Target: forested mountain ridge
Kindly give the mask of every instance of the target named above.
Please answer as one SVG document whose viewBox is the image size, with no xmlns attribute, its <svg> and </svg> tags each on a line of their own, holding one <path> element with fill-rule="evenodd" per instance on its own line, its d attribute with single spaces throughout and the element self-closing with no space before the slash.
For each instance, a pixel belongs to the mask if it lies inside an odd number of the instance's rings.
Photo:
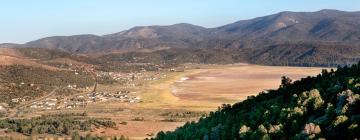
<svg viewBox="0 0 360 140">
<path fill-rule="evenodd" d="M 55 48 L 71 52 L 84 53 L 104 52 L 108 51 L 147 48 L 152 49 L 162 47 L 168 47 L 172 48 L 177 47 L 189 47 L 193 48 L 199 47 L 212 48 L 216 47 L 221 48 L 245 48 L 257 48 L 290 42 L 294 44 L 299 42 L 326 43 L 340 43 L 344 45 L 360 45 L 360 12 L 349 12 L 333 10 L 322 10 L 314 12 L 290 12 L 288 11 L 247 20 L 243 20 L 215 28 L 209 28 L 183 23 L 166 26 L 139 26 L 121 32 L 102 36 L 92 35 L 58 36 L 45 38 L 29 42 L 23 45 L 23 47 Z"/>
<path fill-rule="evenodd" d="M 250 96 L 248 99 L 233 105 L 222 105 L 216 112 L 212 112 L 206 117 L 201 118 L 196 122 L 189 122 L 172 132 L 159 132 L 154 140 L 172 140 L 193 139 L 216 140 L 220 139 L 224 140 L 245 139 L 319 139 L 323 138 L 328 139 L 358 139 L 360 130 L 360 62 L 350 67 L 340 67 L 335 71 L 331 70 L 330 72 L 325 70 L 316 77 L 309 77 L 293 82 L 289 78 L 283 77 L 282 83 L 278 89 L 263 92 L 256 96 Z"/>
<path fill-rule="evenodd" d="M 276 41 L 311 41 L 334 42 L 359 42 L 359 30 L 357 27 L 360 23 L 354 20 L 359 20 L 360 12 L 349 12 L 334 10 L 325 9 L 314 12 L 294 12 L 286 11 L 271 15 L 248 20 L 244 20 L 216 28 L 215 36 L 222 35 L 226 35 L 226 38 L 232 37 L 235 38 L 245 38 L 255 40 L 264 40 L 264 39 Z"/>
<path fill-rule="evenodd" d="M 166 26 L 142 26 L 136 27 L 120 32 L 101 36 L 93 35 L 57 36 L 52 37 L 48 37 L 22 44 L 0 44 L 0 47 L 17 48 L 33 48 L 54 49 L 76 54 L 82 54 L 90 56 L 98 56 L 112 54 L 122 55 L 129 52 L 145 52 L 150 55 L 157 55 L 160 53 L 166 58 L 167 52 L 180 57 L 193 57 L 197 59 L 187 62 L 220 63 L 215 61 L 208 61 L 202 60 L 192 51 L 197 50 L 201 52 L 206 52 L 207 57 L 216 57 L 216 60 L 227 60 L 221 63 L 236 63 L 240 62 L 271 65 L 314 66 L 332 66 L 352 64 L 357 63 L 360 59 L 360 12 L 349 12 L 333 10 L 322 10 L 315 12 L 282 12 L 275 14 L 247 20 L 243 20 L 226 25 L 214 28 L 209 28 L 183 23 Z M 221 52 L 226 55 L 219 55 L 215 52 Z M 37 49 L 40 53 L 45 50 Z M 182 54 L 184 52 L 190 53 L 186 55 Z M 175 52 L 181 50 L 179 54 Z"/>
</svg>

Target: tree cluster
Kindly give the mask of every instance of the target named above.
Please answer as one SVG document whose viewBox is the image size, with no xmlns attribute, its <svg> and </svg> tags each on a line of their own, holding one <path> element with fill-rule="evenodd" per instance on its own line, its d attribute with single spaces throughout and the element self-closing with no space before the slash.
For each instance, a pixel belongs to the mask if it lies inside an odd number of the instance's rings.
<svg viewBox="0 0 360 140">
<path fill-rule="evenodd" d="M 61 134 L 69 135 L 75 131 L 87 131 L 91 130 L 91 128 L 95 127 L 99 128 L 100 127 L 108 127 L 112 128 L 116 126 L 116 123 L 108 119 L 103 119 L 86 117 L 86 115 L 80 114 L 81 115 L 67 114 L 62 114 L 58 115 L 47 115 L 39 117 L 35 117 L 30 119 L 6 119 L 0 120 L 0 128 L 4 129 L 8 129 L 10 131 L 21 133 L 27 135 L 46 134 L 50 134 L 63 135 Z"/>
</svg>

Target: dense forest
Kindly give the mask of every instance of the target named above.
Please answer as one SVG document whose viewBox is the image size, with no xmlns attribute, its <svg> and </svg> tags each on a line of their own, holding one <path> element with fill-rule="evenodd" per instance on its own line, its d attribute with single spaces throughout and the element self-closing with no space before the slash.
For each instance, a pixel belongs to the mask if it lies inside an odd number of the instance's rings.
<svg viewBox="0 0 360 140">
<path fill-rule="evenodd" d="M 29 119 L 6 119 L 0 120 L 0 129 L 8 129 L 5 131 L 16 132 L 21 133 L 25 135 L 44 134 L 65 135 L 69 135 L 78 131 L 88 131 L 94 128 L 106 127 L 113 128 L 116 126 L 116 123 L 106 118 L 101 119 L 99 118 L 92 118 L 87 116 L 86 113 L 82 113 L 78 114 L 66 114 L 46 115 Z"/>
<path fill-rule="evenodd" d="M 290 79 L 286 77 L 282 77 L 282 83 L 278 89 L 274 90 L 265 91 L 256 96 L 250 96 L 247 100 L 231 105 L 222 105 L 217 111 L 213 112 L 206 116 L 201 118 L 196 122 L 189 122 L 172 132 L 159 132 L 154 140 L 223 140 L 246 139 L 360 139 L 360 95 L 360 61 L 357 65 L 340 67 L 336 71 L 332 70 L 331 71 L 323 70 L 322 73 L 314 77 L 308 77 L 294 82 Z"/>
</svg>

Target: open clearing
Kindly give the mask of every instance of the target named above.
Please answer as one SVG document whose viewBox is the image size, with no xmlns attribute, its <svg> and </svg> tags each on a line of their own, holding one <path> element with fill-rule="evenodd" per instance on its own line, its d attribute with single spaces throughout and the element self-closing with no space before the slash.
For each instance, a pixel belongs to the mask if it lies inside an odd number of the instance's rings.
<svg viewBox="0 0 360 140">
<path fill-rule="evenodd" d="M 199 69 L 193 69 L 186 72 L 172 74 L 163 80 L 151 83 L 146 87 L 140 90 L 139 92 L 143 98 L 143 103 L 137 105 L 138 108 L 175 109 L 185 109 L 195 111 L 212 111 L 222 104 L 231 104 L 246 99 L 248 96 L 255 95 L 264 90 L 278 88 L 282 76 L 287 76 L 294 80 L 304 77 L 316 75 L 321 72 L 322 68 L 296 67 L 285 67 L 269 66 L 249 65 L 244 64 L 242 65 L 228 65 L 207 67 Z"/>
<path fill-rule="evenodd" d="M 321 68 L 290 67 L 263 66 L 253 65 L 245 65 L 241 66 L 233 66 L 208 69 L 199 73 L 183 77 L 184 81 L 176 82 L 172 88 L 172 94 L 174 94 L 184 106 L 190 103 L 202 104 L 204 108 L 209 108 L 211 111 L 221 104 L 226 103 L 234 103 L 245 99 L 249 96 L 258 94 L 260 92 L 265 90 L 278 88 L 281 82 L 281 76 L 287 76 L 294 80 L 311 75 L 315 75 L 321 72 Z"/>
</svg>

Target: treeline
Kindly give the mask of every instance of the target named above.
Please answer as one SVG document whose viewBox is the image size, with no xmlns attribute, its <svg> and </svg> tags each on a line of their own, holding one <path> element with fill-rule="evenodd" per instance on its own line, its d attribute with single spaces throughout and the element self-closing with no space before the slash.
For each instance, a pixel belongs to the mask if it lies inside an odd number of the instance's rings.
<svg viewBox="0 0 360 140">
<path fill-rule="evenodd" d="M 6 119 L 0 120 L 0 128 L 5 129 L 9 131 L 21 133 L 25 135 L 47 134 L 62 135 L 70 135 L 74 132 L 79 131 L 89 131 L 92 127 L 98 128 L 103 127 L 108 128 L 112 128 L 116 127 L 116 123 L 109 119 L 91 118 L 84 114 L 59 114 L 55 115 L 45 115 L 40 117 L 36 117 L 29 119 Z"/>
<path fill-rule="evenodd" d="M 192 120 L 196 119 L 200 117 L 203 117 L 207 114 L 204 112 L 166 112 L 160 115 L 166 118 L 165 119 L 161 121 L 170 122 L 184 122 L 184 121 L 192 119 Z"/>
<path fill-rule="evenodd" d="M 129 138 L 122 135 L 118 137 L 117 136 L 113 137 L 99 136 L 94 136 L 90 134 L 90 133 L 85 136 L 78 135 L 80 134 L 78 132 L 74 132 L 73 134 L 72 132 L 71 139 L 74 140 L 129 140 Z"/>
<path fill-rule="evenodd" d="M 35 48 L 30 47 L 26 48 L 14 48 L 17 50 L 22 54 L 27 57 L 36 59 L 45 60 L 51 60 L 59 58 L 67 58 L 72 59 L 78 61 L 83 61 L 88 58 L 81 55 L 78 55 L 67 52 L 57 49 L 39 48 Z"/>
<path fill-rule="evenodd" d="M 208 116 L 200 118 L 197 122 L 189 122 L 172 132 L 159 132 L 154 140 L 184 140 L 188 139 L 195 140 L 223 140 L 246 139 L 344 139 L 359 139 L 360 137 L 360 76 L 360 61 L 359 64 L 348 67 L 340 67 L 335 71 L 330 71 L 324 70 L 317 76 L 304 78 L 300 80 L 292 82 L 289 78 L 283 77 L 281 86 L 276 90 L 271 90 L 263 92 L 256 96 L 250 96 L 247 100 L 231 105 L 223 105 L 215 112 L 211 112 Z"/>
<path fill-rule="evenodd" d="M 158 68 L 168 68 L 176 66 L 186 63 L 207 64 L 221 64 L 244 63 L 249 63 L 265 65 L 292 66 L 302 66 L 311 67 L 315 66 L 328 67 L 332 67 L 350 65 L 357 63 L 360 59 L 358 52 L 360 51 L 359 47 L 341 45 L 308 43 L 285 43 L 275 45 L 252 48 L 201 48 L 197 47 L 193 48 L 174 48 L 149 52 L 134 52 L 110 54 L 101 56 L 94 61 L 88 62 L 98 66 L 98 69 L 104 71 L 122 71 L 124 72 L 146 70 L 151 71 L 158 70 Z"/>
<path fill-rule="evenodd" d="M 211 64 L 226 64 L 246 61 L 240 56 L 243 56 L 241 52 L 227 49 L 213 49 L 191 48 L 173 48 L 171 49 L 154 51 L 150 52 L 133 52 L 123 53 L 109 54 L 101 56 L 95 61 L 89 62 L 95 65 L 97 65 L 99 70 L 106 71 L 113 71 L 132 72 L 144 70 L 151 71 L 156 71 L 160 69 L 172 68 L 180 65 L 186 63 Z"/>
<path fill-rule="evenodd" d="M 355 46 L 343 45 L 331 43 L 327 43 L 301 42 L 290 42 L 284 43 L 248 50 L 247 59 L 249 63 L 253 63 L 267 65 L 295 66 L 302 66 L 311 67 L 315 66 L 328 67 L 332 67 L 350 65 L 355 64 L 360 61 L 360 58 L 358 52 L 360 52 L 360 47 Z"/>
<path fill-rule="evenodd" d="M 143 70 L 154 71 L 161 69 L 174 67 L 185 63 L 218 64 L 247 63 L 266 65 L 295 66 L 305 66 L 309 67 L 314 66 L 322 66 L 329 67 L 349 65 L 357 63 L 360 59 L 359 54 L 360 48 L 357 46 L 332 43 L 310 42 L 272 42 L 273 45 L 257 44 L 251 41 L 250 45 L 246 43 L 244 44 L 239 42 L 234 44 L 234 40 L 229 41 L 213 41 L 209 42 L 204 46 L 201 45 L 187 48 L 173 48 L 161 50 L 145 51 L 138 51 L 122 53 L 105 54 L 98 57 L 93 57 L 73 54 L 56 49 L 32 48 L 19 48 L 18 50 L 25 56 L 41 60 L 44 64 L 63 68 L 68 66 L 58 63 L 46 61 L 61 58 L 68 58 L 80 62 L 95 65 L 97 70 L 108 71 L 134 72 Z M 209 49 L 208 45 L 215 46 Z"/>
</svg>

